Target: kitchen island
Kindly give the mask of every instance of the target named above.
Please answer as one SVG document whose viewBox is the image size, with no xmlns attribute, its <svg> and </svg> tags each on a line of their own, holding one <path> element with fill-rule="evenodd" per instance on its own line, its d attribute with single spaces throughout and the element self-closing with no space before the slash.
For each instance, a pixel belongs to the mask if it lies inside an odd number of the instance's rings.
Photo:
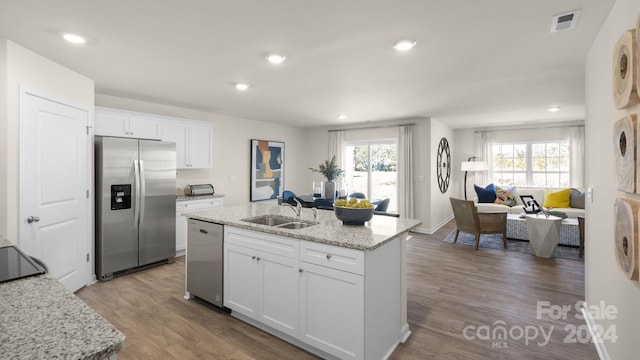
<svg viewBox="0 0 640 360">
<path fill-rule="evenodd" d="M 123 348 L 125 339 L 123 334 L 48 274 L 0 283 L 0 359 L 116 359 L 119 351 Z M 0 239 L 0 247 L 12 245 L 9 241 Z"/>
<path fill-rule="evenodd" d="M 410 331 L 407 323 L 406 270 L 406 234 L 412 229 L 420 225 L 422 221 L 377 215 L 363 226 L 345 226 L 337 219 L 332 211 L 320 210 L 316 219 L 312 209 L 303 209 L 298 220 L 293 210 L 283 206 L 260 204 L 249 204 L 240 206 L 192 212 L 187 215 L 191 221 L 203 221 L 224 225 L 224 306 L 232 310 L 234 316 L 324 358 L 335 359 L 384 359 L 389 357 L 397 345 L 408 338 Z M 259 224 L 245 220 L 259 220 L 266 217 L 303 222 L 310 225 L 297 229 Z"/>
</svg>

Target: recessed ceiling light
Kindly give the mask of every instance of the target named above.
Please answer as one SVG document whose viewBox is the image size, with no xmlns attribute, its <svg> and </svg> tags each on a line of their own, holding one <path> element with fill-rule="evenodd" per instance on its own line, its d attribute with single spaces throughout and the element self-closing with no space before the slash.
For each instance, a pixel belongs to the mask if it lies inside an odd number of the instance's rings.
<svg viewBox="0 0 640 360">
<path fill-rule="evenodd" d="M 249 84 L 243 83 L 237 83 L 235 86 L 235 88 L 239 91 L 246 91 L 250 86 Z"/>
<path fill-rule="evenodd" d="M 547 111 L 552 112 L 558 112 L 561 108 L 557 106 L 552 106 L 554 107 L 549 107 L 548 106 Z"/>
<path fill-rule="evenodd" d="M 338 117 L 339 120 L 345 120 L 349 117 L 345 114 L 339 114 Z"/>
<path fill-rule="evenodd" d="M 401 40 L 397 42 L 394 44 L 394 48 L 399 51 L 407 51 L 411 49 L 415 46 L 416 42 L 417 41 L 412 40 L 408 40 L 404 39 L 406 40 Z"/>
<path fill-rule="evenodd" d="M 280 64 L 286 60 L 286 57 L 282 55 L 273 53 L 275 54 L 270 54 L 266 57 L 269 62 L 273 64 Z"/>
<path fill-rule="evenodd" d="M 73 44 L 78 44 L 78 45 L 86 43 L 86 39 L 83 37 L 79 35 L 71 33 L 63 33 L 62 36 L 65 40 Z"/>
</svg>

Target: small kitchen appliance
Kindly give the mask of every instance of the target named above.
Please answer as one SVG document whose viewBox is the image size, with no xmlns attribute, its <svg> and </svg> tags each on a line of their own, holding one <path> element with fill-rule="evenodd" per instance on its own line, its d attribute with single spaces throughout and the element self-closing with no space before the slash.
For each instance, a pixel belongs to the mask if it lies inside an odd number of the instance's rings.
<svg viewBox="0 0 640 360">
<path fill-rule="evenodd" d="M 213 185 L 209 184 L 198 184 L 194 185 L 187 185 L 185 191 L 186 195 L 192 195 L 190 196 L 199 195 L 213 195 L 214 193 L 214 189 Z"/>
</svg>

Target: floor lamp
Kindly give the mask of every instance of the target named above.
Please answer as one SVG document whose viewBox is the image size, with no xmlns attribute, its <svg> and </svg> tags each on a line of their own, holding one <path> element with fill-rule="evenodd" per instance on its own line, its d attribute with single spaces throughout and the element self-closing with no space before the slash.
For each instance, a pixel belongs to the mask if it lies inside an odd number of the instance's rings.
<svg viewBox="0 0 640 360">
<path fill-rule="evenodd" d="M 480 171 L 484 171 L 488 170 L 488 166 L 486 161 L 473 161 L 478 158 L 475 156 L 471 156 L 473 157 L 469 157 L 467 161 L 461 163 L 461 171 L 465 171 L 464 182 L 464 190 L 465 200 L 467 200 L 467 176 L 469 171 L 475 172 Z"/>
</svg>

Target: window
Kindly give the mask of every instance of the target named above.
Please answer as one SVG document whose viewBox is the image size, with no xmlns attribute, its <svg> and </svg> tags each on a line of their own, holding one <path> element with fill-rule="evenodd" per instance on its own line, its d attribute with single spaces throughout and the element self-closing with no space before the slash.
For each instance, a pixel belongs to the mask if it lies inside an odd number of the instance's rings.
<svg viewBox="0 0 640 360">
<path fill-rule="evenodd" d="M 492 148 L 493 156 L 493 182 L 500 185 L 542 187 L 570 187 L 570 157 L 568 141 L 552 141 L 550 142 L 520 143 L 495 143 Z"/>
<path fill-rule="evenodd" d="M 368 199 L 372 200 L 390 198 L 390 203 L 388 211 L 393 212 L 397 211 L 397 145 L 395 141 L 374 141 L 370 142 L 347 144 L 345 147 L 345 179 L 348 193 L 359 192 L 364 193 Z"/>
</svg>

